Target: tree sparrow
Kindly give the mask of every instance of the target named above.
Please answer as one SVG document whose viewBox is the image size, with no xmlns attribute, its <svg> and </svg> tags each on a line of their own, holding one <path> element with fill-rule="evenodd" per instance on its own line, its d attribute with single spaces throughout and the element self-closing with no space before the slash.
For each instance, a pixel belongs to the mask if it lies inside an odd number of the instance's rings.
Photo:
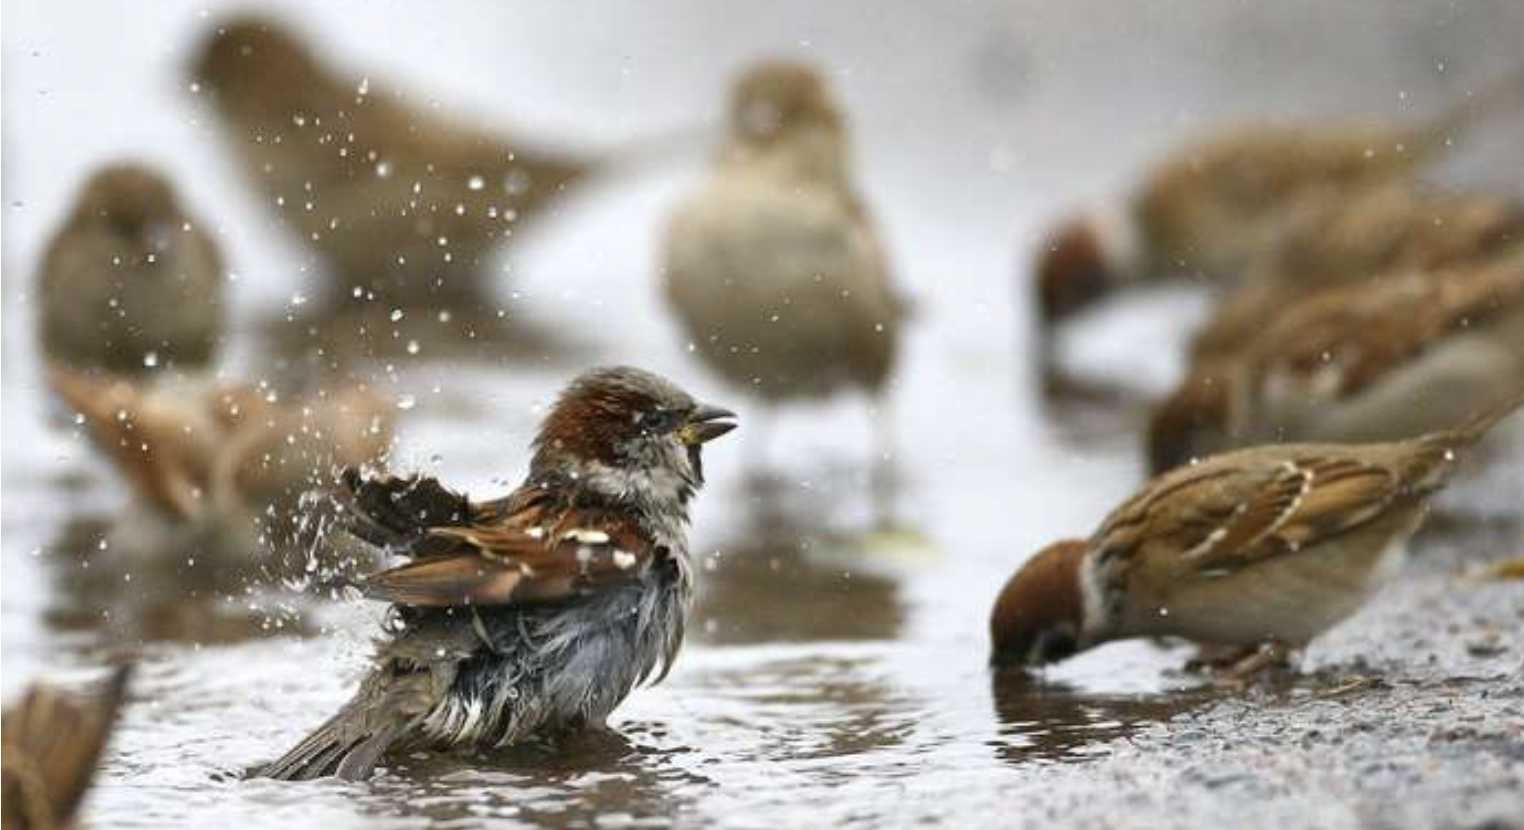
<svg viewBox="0 0 1524 830">
<path fill-rule="evenodd" d="M 604 727 L 605 719 L 635 685 L 668 672 L 681 644 L 694 584 L 686 537 L 689 503 L 703 481 L 701 446 L 735 428 L 732 412 L 699 403 L 665 379 L 631 367 L 592 370 L 575 379 L 552 408 L 536 437 L 527 480 L 506 498 L 478 503 L 450 491 L 430 477 L 364 479 L 352 470 L 343 477 L 350 533 L 413 561 L 362 579 L 358 586 L 367 597 L 392 603 L 391 624 L 357 693 L 339 712 L 280 759 L 257 772 L 277 779 L 364 778 L 393 745 L 500 747 L 543 736 Z"/>
<path fill-rule="evenodd" d="M 1108 641 L 1136 637 L 1182 637 L 1199 643 L 1246 647 L 1269 643 L 1298 648 L 1353 613 L 1402 563 L 1402 545 L 1421 522 L 1429 499 L 1453 473 L 1457 456 L 1524 401 L 1517 387 L 1511 400 L 1460 427 L 1395 443 L 1349 444 L 1290 444 L 1252 448 L 1208 458 L 1157 477 L 1110 515 L 1089 539 L 1057 542 L 1030 559 L 1001 590 L 990 619 L 994 664 L 1040 666 Z"/>
<path fill-rule="evenodd" d="M 1218 127 L 1171 149 L 1148 173 L 1124 206 L 1075 217 L 1050 234 L 1039 250 L 1034 275 L 1039 318 L 1045 331 L 1116 290 L 1131 284 L 1188 277 L 1225 285 L 1243 278 L 1246 264 L 1261 250 L 1283 210 L 1317 190 L 1338 193 L 1379 182 L 1405 180 L 1449 148 L 1455 135 L 1485 117 L 1519 107 L 1524 73 L 1500 79 L 1418 126 L 1394 124 L 1377 119 L 1348 119 L 1321 123 L 1241 122 Z"/>
<path fill-rule="evenodd" d="M 274 542 L 291 529 L 269 521 L 292 513 L 301 494 L 323 482 L 335 467 L 378 462 L 390 448 L 393 406 L 386 398 L 362 386 L 285 402 L 248 384 L 202 378 L 174 378 L 153 385 L 56 369 L 50 375 L 51 386 L 77 415 L 94 441 L 129 484 L 141 508 L 127 511 L 114 531 L 130 548 L 149 550 L 192 543 L 243 556 L 262 547 L 257 537 L 262 531 L 266 542 Z"/>
<path fill-rule="evenodd" d="M 40 683 L 33 684 L 20 701 L 5 707 L 3 715 L 3 761 L 0 765 L 0 827 L 4 830 L 66 830 L 75 826 L 74 818 L 95 773 L 124 700 L 130 668 L 117 669 L 96 695 L 82 695 Z"/>
<path fill-rule="evenodd" d="M 192 70 L 200 91 L 209 96 L 248 175 L 306 243 L 327 262 L 335 282 L 335 301 L 372 291 L 386 306 L 454 304 L 477 297 L 490 250 L 508 238 L 516 222 L 544 210 L 566 187 L 589 172 L 589 161 L 537 148 L 519 138 L 491 133 L 423 107 L 405 107 L 401 96 L 364 77 L 325 66 L 304 44 L 273 19 L 241 18 L 223 24 L 207 39 Z"/>
<path fill-rule="evenodd" d="M 142 375 L 160 368 L 195 369 L 208 365 L 215 356 L 224 324 L 224 272 L 218 250 L 210 235 L 185 213 L 169 181 L 141 164 L 119 163 L 100 169 L 86 182 L 67 221 L 55 234 L 42 259 L 38 290 L 39 330 L 43 353 L 49 360 L 78 369 Z"/>
<path fill-rule="evenodd" d="M 1405 271 L 1312 294 L 1261 323 L 1264 330 L 1233 354 L 1199 361 L 1185 381 L 1155 410 L 1148 434 L 1148 455 L 1154 473 L 1224 449 L 1273 441 L 1391 441 L 1442 428 L 1501 400 L 1524 381 L 1524 243 L 1489 260 L 1430 271 Z"/>
<path fill-rule="evenodd" d="M 1406 269 L 1433 270 L 1491 257 L 1524 239 L 1524 205 L 1516 199 L 1482 194 L 1441 192 L 1407 182 L 1389 182 L 1347 193 L 1329 194 L 1328 198 L 1307 198 L 1288 208 L 1266 250 L 1254 259 L 1244 280 L 1226 295 L 1192 337 L 1192 358 L 1199 361 L 1227 355 L 1263 330 L 1274 309 L 1294 304 L 1307 293 Z"/>
<path fill-rule="evenodd" d="M 664 276 L 667 297 L 701 357 L 726 380 L 770 403 L 826 395 L 853 388 L 881 396 L 891 371 L 905 306 L 892 287 L 880 239 L 851 181 L 847 129 L 841 109 L 817 71 L 800 63 L 776 61 L 758 64 L 740 78 L 732 93 L 728 137 L 711 177 L 675 211 L 666 234 Z"/>
</svg>

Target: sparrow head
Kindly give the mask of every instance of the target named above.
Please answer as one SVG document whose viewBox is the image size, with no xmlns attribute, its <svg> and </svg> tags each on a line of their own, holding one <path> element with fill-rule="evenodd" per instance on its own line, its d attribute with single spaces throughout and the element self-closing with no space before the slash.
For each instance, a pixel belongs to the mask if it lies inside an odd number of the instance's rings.
<svg viewBox="0 0 1524 830">
<path fill-rule="evenodd" d="M 220 106 L 234 111 L 295 110 L 301 107 L 292 103 L 302 101 L 315 91 L 314 86 L 322 71 L 309 49 L 280 23 L 273 19 L 251 16 L 237 18 L 220 23 L 203 44 L 190 68 L 191 75 Z"/>
<path fill-rule="evenodd" d="M 1082 540 L 1065 540 L 1048 546 L 1027 562 L 1006 584 L 998 597 L 991 615 L 992 665 L 1036 667 L 1068 658 L 1089 645 L 1084 635 L 1084 595 L 1082 583 L 1082 567 L 1090 544 Z"/>
<path fill-rule="evenodd" d="M 150 234 L 169 229 L 181 213 L 176 194 L 167 180 L 146 166 L 130 163 L 119 163 L 101 169 L 86 182 L 77 200 L 73 220 L 75 224 L 105 225 L 124 237 L 148 242 Z"/>
<path fill-rule="evenodd" d="M 767 147 L 795 136 L 812 132 L 838 136 L 845 131 L 840 109 L 819 73 L 809 65 L 795 61 L 775 60 L 761 63 L 744 74 L 733 88 L 731 107 L 731 131 L 736 140 L 746 146 Z"/>
<path fill-rule="evenodd" d="M 1190 373 L 1180 385 L 1155 408 L 1150 420 L 1147 437 L 1147 452 L 1150 474 L 1156 475 L 1173 468 L 1224 450 L 1229 444 L 1230 379 L 1223 373 L 1199 369 Z"/>
<path fill-rule="evenodd" d="M 592 369 L 573 380 L 552 407 L 535 440 L 531 477 L 569 481 L 612 500 L 683 505 L 703 481 L 701 446 L 735 429 L 734 412 L 695 401 L 690 395 L 660 376 L 630 366 Z"/>
<path fill-rule="evenodd" d="M 1119 279 L 1117 264 L 1108 252 L 1102 232 L 1095 217 L 1082 215 L 1066 222 L 1048 236 L 1038 254 L 1035 269 L 1038 308 L 1041 322 L 1044 326 L 1052 326 L 1073 315 L 1101 299 Z"/>
</svg>

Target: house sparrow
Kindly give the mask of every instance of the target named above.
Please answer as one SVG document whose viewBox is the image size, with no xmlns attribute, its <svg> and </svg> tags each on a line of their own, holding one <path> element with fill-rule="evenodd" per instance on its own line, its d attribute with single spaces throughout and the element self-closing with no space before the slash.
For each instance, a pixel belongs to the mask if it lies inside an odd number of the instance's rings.
<svg viewBox="0 0 1524 830">
<path fill-rule="evenodd" d="M 450 119 L 422 105 L 406 106 L 403 97 L 360 75 L 324 65 L 313 52 L 275 20 L 242 17 L 219 26 L 203 45 L 192 70 L 200 91 L 210 97 L 247 174 L 300 236 L 327 264 L 335 281 L 331 297 L 337 301 L 373 293 L 387 307 L 469 303 L 480 289 L 490 250 L 508 238 L 516 223 L 546 209 L 566 187 L 589 172 L 589 160 L 537 148 L 523 140 Z"/>
<path fill-rule="evenodd" d="M 1170 149 L 1145 177 L 1124 205 L 1073 218 L 1052 232 L 1040 247 L 1034 273 L 1039 318 L 1045 331 L 1125 285 L 1188 277 L 1224 285 L 1243 279 L 1246 264 L 1262 249 L 1280 213 L 1310 193 L 1337 194 L 1382 181 L 1404 181 L 1449 148 L 1455 135 L 1482 118 L 1520 105 L 1523 74 L 1508 76 L 1472 94 L 1437 116 L 1419 125 L 1394 124 L 1377 119 L 1347 119 L 1321 123 L 1291 123 L 1259 120 L 1226 124 Z"/>
<path fill-rule="evenodd" d="M 352 470 L 345 474 L 343 498 L 351 534 L 413 561 L 358 581 L 365 596 L 392 603 L 392 618 L 371 669 L 350 703 L 283 757 L 256 772 L 277 779 L 364 778 L 393 745 L 497 747 L 583 729 L 602 729 L 606 718 L 638 682 L 665 676 L 680 647 L 693 588 L 686 536 L 689 503 L 703 481 L 701 446 L 735 428 L 732 412 L 697 402 L 669 381 L 644 371 L 624 367 L 594 369 L 575 379 L 552 407 L 535 440 L 528 478 L 505 498 L 479 503 L 445 489 L 434 478 L 363 478 Z"/>
<path fill-rule="evenodd" d="M 1273 309 L 1292 304 L 1312 291 L 1353 282 L 1404 269 L 1434 270 L 1462 263 L 1483 260 L 1524 241 L 1524 205 L 1516 199 L 1481 194 L 1443 192 L 1405 182 L 1389 182 L 1323 198 L 1306 198 L 1287 209 L 1265 251 L 1255 257 L 1244 280 L 1227 294 L 1192 338 L 1191 355 L 1199 361 L 1227 355 L 1262 331 Z"/>
<path fill-rule="evenodd" d="M 1040 666 L 1105 642 L 1132 637 L 1179 637 L 1205 644 L 1250 648 L 1269 643 L 1296 649 L 1351 614 L 1402 564 L 1401 546 L 1423 519 L 1429 499 L 1453 473 L 1458 455 L 1524 402 L 1517 386 L 1510 400 L 1457 428 L 1394 443 L 1344 444 L 1292 444 L 1258 447 L 1214 456 L 1157 477 L 1108 517 L 1090 539 L 1060 541 L 1034 556 L 1003 586 L 990 621 L 995 665 Z"/>
<path fill-rule="evenodd" d="M 0 764 L 0 827 L 4 830 L 66 830 L 75 826 L 74 818 L 103 755 L 119 711 L 123 704 L 130 668 L 116 669 L 98 694 L 85 696 L 40 683 L 32 684 L 22 699 L 3 709 L 3 760 Z"/>
<path fill-rule="evenodd" d="M 50 374 L 50 383 L 133 490 L 141 507 L 127 512 L 117 534 L 132 548 L 148 550 L 175 545 L 164 538 L 187 540 L 221 551 L 246 552 L 260 548 L 256 535 L 263 531 L 268 543 L 289 529 L 267 520 L 291 514 L 300 496 L 326 479 L 333 468 L 379 461 L 390 448 L 393 406 L 388 399 L 361 386 L 287 401 L 245 383 L 199 378 L 168 378 L 154 385 L 57 369 Z"/>
<path fill-rule="evenodd" d="M 712 175 L 673 215 L 665 236 L 665 293 L 700 356 L 726 380 L 771 404 L 855 388 L 881 396 L 891 371 L 905 306 L 891 284 L 885 255 L 875 229 L 851 181 L 846 126 L 841 109 L 817 71 L 800 63 L 777 61 L 759 64 L 743 75 L 732 92 L 728 136 Z"/>
<path fill-rule="evenodd" d="M 38 288 L 39 329 L 43 354 L 50 360 L 79 369 L 141 375 L 159 368 L 193 369 L 207 366 L 216 354 L 224 323 L 224 273 L 220 255 L 210 235 L 185 213 L 170 183 L 157 173 L 139 164 L 118 163 L 98 170 L 85 184 L 66 223 L 56 232 L 42 259 Z"/>
<path fill-rule="evenodd" d="M 1236 353 L 1197 362 L 1184 382 L 1154 410 L 1148 434 L 1148 455 L 1154 473 L 1224 449 L 1271 441 L 1366 441 L 1395 440 L 1438 429 L 1499 400 L 1524 381 L 1524 244 L 1524 240 L 1489 260 L 1430 271 L 1409 270 L 1315 293 L 1284 309 Z"/>
</svg>

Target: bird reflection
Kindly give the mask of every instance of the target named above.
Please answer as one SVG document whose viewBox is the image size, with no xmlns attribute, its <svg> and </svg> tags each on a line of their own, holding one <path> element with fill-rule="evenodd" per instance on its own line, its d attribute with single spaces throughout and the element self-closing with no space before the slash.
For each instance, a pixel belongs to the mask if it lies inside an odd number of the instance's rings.
<svg viewBox="0 0 1524 830">
<path fill-rule="evenodd" d="M 831 528 L 817 498 L 803 498 L 810 493 L 791 494 L 785 487 L 753 487 L 749 513 L 730 534 L 707 548 L 721 553 L 706 558 L 696 616 L 702 626 L 696 633 L 701 641 L 730 644 L 787 641 L 891 639 L 900 632 L 906 615 L 896 579 L 856 562 L 865 556 L 829 556 L 827 551 L 855 551 L 862 543 Z"/>
<path fill-rule="evenodd" d="M 127 556 L 105 544 L 110 524 L 100 519 L 76 519 L 67 524 L 58 539 L 43 549 L 41 557 L 54 571 L 55 588 L 44 617 L 48 625 L 59 632 L 93 635 L 91 641 L 110 651 L 156 642 L 214 645 L 237 643 L 264 636 L 308 633 L 292 610 L 280 607 L 280 597 L 264 598 L 259 589 L 276 583 L 263 566 L 246 559 L 231 561 L 213 556 L 159 557 Z"/>
<path fill-rule="evenodd" d="M 1197 708 L 1224 694 L 1209 686 L 1157 694 L 1089 694 L 1070 684 L 1043 680 L 1016 669 L 991 673 L 991 690 L 1001 739 L 994 748 L 999 759 L 1013 765 L 1075 761 L 1092 756 L 1107 742 L 1128 736 L 1149 725 L 1166 721 Z"/>
</svg>

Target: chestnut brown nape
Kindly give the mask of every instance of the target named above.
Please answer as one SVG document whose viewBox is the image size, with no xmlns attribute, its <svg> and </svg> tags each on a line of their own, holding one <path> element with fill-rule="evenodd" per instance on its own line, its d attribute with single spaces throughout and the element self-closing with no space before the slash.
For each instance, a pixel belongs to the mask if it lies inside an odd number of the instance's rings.
<svg viewBox="0 0 1524 830">
<path fill-rule="evenodd" d="M 1229 396 L 1229 382 L 1224 374 L 1208 370 L 1195 370 L 1173 392 L 1157 405 L 1151 418 L 1147 435 L 1147 458 L 1151 475 L 1157 475 L 1201 457 L 1226 449 Z"/>
<path fill-rule="evenodd" d="M 1035 274 L 1040 321 L 1050 325 L 1072 315 L 1098 301 L 1109 291 L 1117 276 L 1108 262 L 1100 237 L 1092 221 L 1084 216 L 1066 223 L 1048 237 L 1038 255 Z"/>
<path fill-rule="evenodd" d="M 1050 545 L 1031 558 L 1005 585 L 995 603 L 990 620 L 992 649 L 991 662 L 995 666 L 1038 665 L 1063 659 L 1079 650 L 1084 616 L 1084 603 L 1080 575 L 1084 557 L 1090 546 L 1086 540 L 1065 540 Z"/>
</svg>

